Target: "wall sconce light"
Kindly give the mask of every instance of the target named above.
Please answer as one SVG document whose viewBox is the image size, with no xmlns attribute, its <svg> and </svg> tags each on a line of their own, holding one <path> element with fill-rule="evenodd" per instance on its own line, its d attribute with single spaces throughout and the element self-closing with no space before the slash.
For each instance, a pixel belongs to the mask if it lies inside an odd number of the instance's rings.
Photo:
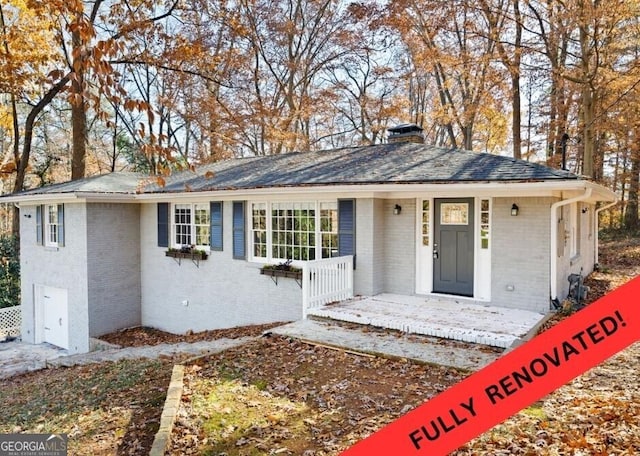
<svg viewBox="0 0 640 456">
<path fill-rule="evenodd" d="M 511 216 L 518 216 L 519 210 L 519 206 L 518 208 L 517 204 L 513 203 L 511 209 Z"/>
<path fill-rule="evenodd" d="M 395 204 L 393 212 L 395 216 L 400 214 L 402 209 L 400 205 L 396 204 Z"/>
</svg>

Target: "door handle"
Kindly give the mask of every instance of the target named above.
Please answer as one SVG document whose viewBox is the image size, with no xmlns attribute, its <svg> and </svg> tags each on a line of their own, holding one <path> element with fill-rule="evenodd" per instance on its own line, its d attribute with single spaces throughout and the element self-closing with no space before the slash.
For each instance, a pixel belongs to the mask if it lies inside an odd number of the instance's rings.
<svg viewBox="0 0 640 456">
<path fill-rule="evenodd" d="M 50 330 L 50 328 L 46 327 L 43 328 L 46 330 Z"/>
<path fill-rule="evenodd" d="M 63 323 L 62 322 L 62 318 L 59 318 L 59 324 L 61 327 Z"/>
<path fill-rule="evenodd" d="M 439 257 L 439 252 L 436 250 L 434 250 L 433 253 L 433 259 L 438 259 Z"/>
</svg>

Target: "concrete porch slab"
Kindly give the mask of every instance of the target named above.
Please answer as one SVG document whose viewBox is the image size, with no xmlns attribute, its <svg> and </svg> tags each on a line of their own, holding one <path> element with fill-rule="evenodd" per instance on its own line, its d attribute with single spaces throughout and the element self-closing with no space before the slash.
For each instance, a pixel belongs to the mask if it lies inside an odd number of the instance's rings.
<svg viewBox="0 0 640 456">
<path fill-rule="evenodd" d="M 544 314 L 524 310 L 482 305 L 475 302 L 462 299 L 449 299 L 437 297 L 406 296 L 386 293 L 370 297 L 361 297 L 309 310 L 309 315 L 354 323 L 398 330 L 404 332 L 437 337 L 504 348 L 508 348 L 523 338 L 545 318 Z"/>
<path fill-rule="evenodd" d="M 500 350 L 493 349 L 480 345 L 465 344 L 428 337 L 369 330 L 365 327 L 359 328 L 347 328 L 335 323 L 307 319 L 274 328 L 270 332 L 285 336 L 299 339 L 306 342 L 315 343 L 368 354 L 410 359 L 415 361 L 452 367 L 458 369 L 476 371 L 491 363 L 501 355 Z"/>
</svg>

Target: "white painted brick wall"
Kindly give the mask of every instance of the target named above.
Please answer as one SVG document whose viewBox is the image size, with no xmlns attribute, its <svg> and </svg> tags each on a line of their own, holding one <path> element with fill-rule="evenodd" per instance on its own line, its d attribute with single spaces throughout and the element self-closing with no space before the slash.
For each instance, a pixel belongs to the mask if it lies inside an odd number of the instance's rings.
<svg viewBox="0 0 640 456">
<path fill-rule="evenodd" d="M 69 353 L 83 353 L 89 350 L 87 291 L 87 266 L 86 261 L 87 243 L 86 206 L 80 203 L 66 204 L 64 207 L 65 246 L 55 249 L 37 245 L 36 240 L 36 206 L 21 206 L 20 214 L 21 250 L 21 287 L 23 314 L 22 337 L 24 341 L 33 343 L 35 339 L 35 325 L 34 316 L 35 308 L 34 285 L 42 285 L 66 289 L 68 293 Z"/>
<path fill-rule="evenodd" d="M 89 333 L 91 337 L 96 337 L 116 330 L 141 324 L 140 245 L 140 209 L 138 204 L 94 204 L 87 205 L 88 286 L 89 324 Z"/>
<path fill-rule="evenodd" d="M 268 276 L 259 275 L 260 264 L 232 259 L 232 202 L 225 202 L 223 210 L 223 252 L 211 252 L 208 259 L 200 262 L 199 269 L 190 261 L 183 260 L 179 266 L 174 259 L 165 256 L 166 248 L 157 247 L 157 207 L 155 203 L 141 205 L 141 264 L 142 324 L 151 326 L 174 333 L 183 333 L 189 330 L 197 331 L 271 322 L 295 320 L 302 318 L 302 292 L 295 280 L 280 278 L 277 287 Z M 182 305 L 183 301 L 188 301 L 188 305 Z"/>
<path fill-rule="evenodd" d="M 568 276 L 573 273 L 580 273 L 582 268 L 582 273 L 585 277 L 592 272 L 595 262 L 595 240 L 593 231 L 594 225 L 590 221 L 595 212 L 595 205 L 591 204 L 584 204 L 580 207 L 588 208 L 586 212 L 578 211 L 578 216 L 580 217 L 581 229 L 579 257 L 571 258 L 569 240 L 564 250 L 564 255 L 558 258 L 557 277 L 557 287 L 558 297 L 561 302 L 568 295 L 569 289 Z M 567 223 L 567 228 L 570 229 L 569 219 L 570 221 L 569 212 L 571 205 L 564 206 L 564 216 Z M 558 208 L 558 218 L 563 213 Z"/>
<path fill-rule="evenodd" d="M 380 235 L 376 230 L 376 223 L 374 223 L 379 212 L 379 204 L 372 198 L 356 199 L 356 268 L 354 271 L 354 294 L 370 296 L 376 293 L 381 277 L 379 276 L 380 270 L 379 266 L 374 266 L 379 259 L 381 251 L 374 239 L 379 239 Z"/>
<path fill-rule="evenodd" d="M 545 313 L 549 308 L 550 284 L 549 276 L 550 268 L 550 207 L 554 200 L 550 198 L 494 198 L 493 203 L 492 234 L 492 294 L 491 305 L 523 309 Z M 513 202 L 519 206 L 519 215 L 514 217 L 509 214 Z M 508 290 L 512 285 L 513 291 Z"/>
<path fill-rule="evenodd" d="M 411 295 L 415 293 L 415 266 L 416 256 L 415 225 L 416 203 L 415 199 L 400 199 L 398 200 L 384 200 L 383 213 L 384 225 L 384 234 L 383 238 L 384 246 L 384 292 Z M 396 216 L 393 212 L 396 204 L 401 206 L 401 213 Z"/>
</svg>

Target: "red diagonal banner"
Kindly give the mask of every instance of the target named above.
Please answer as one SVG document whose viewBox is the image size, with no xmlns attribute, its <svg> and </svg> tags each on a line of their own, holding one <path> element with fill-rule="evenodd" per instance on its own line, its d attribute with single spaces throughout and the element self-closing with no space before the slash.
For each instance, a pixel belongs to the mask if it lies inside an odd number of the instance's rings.
<svg viewBox="0 0 640 456">
<path fill-rule="evenodd" d="M 342 456 L 404 455 L 445 455 L 546 395 L 640 339 L 640 276 L 568 318 L 474 374 L 342 453 Z"/>
</svg>

